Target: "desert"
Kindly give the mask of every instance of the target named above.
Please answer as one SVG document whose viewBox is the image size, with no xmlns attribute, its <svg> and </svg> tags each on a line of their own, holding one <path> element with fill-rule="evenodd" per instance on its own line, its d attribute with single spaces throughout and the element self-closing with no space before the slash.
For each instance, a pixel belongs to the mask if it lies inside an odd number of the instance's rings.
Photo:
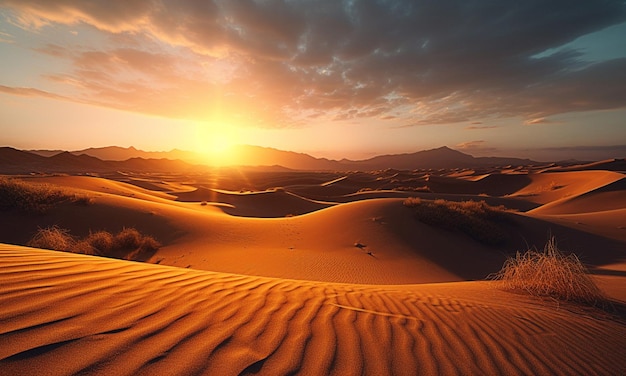
<svg viewBox="0 0 626 376">
<path fill-rule="evenodd" d="M 185 173 L 139 171 L 86 173 L 34 172 L 28 169 L 2 177 L 2 200 L 0 317 L 2 345 L 0 368 L 2 374 L 533 374 L 618 374 L 626 370 L 623 351 L 626 345 L 625 306 L 626 193 L 619 159 L 593 165 L 548 166 L 356 171 L 277 170 L 273 168 L 225 168 Z M 531 248 L 540 251 L 552 238 L 564 254 L 575 254 L 586 268 L 583 272 L 598 288 L 591 300 L 550 293 L 534 295 L 521 288 L 508 288 L 495 277 L 506 260 Z M 81 248 L 78 243 L 105 231 L 114 242 L 129 228 L 159 243 L 130 253 L 108 251 L 97 240 Z M 7 200 L 10 184 L 18 184 L 23 197 L 55 196 L 42 207 L 18 207 Z M 35 235 L 43 229 L 57 229 L 56 237 L 66 237 L 65 249 L 57 243 L 35 243 Z M 4 154 L 15 155 L 28 152 L 11 149 Z M 5 169 L 13 168 L 6 158 Z"/>
<path fill-rule="evenodd" d="M 152 0 L 146 1 L 0 0 L 0 376 L 130 375 L 434 375 L 581 375 L 626 376 L 626 0 L 550 0 Z"/>
</svg>

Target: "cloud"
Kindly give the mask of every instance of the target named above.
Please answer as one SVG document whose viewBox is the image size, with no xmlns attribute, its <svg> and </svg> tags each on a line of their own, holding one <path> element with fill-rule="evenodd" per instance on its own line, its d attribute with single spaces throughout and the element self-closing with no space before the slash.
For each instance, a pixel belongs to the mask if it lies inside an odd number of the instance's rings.
<svg viewBox="0 0 626 376">
<path fill-rule="evenodd" d="M 28 97 L 42 97 L 46 98 L 66 100 L 70 98 L 68 98 L 52 93 L 37 89 L 33 88 L 19 87 L 12 87 L 0 85 L 0 92 L 13 95 Z"/>
<path fill-rule="evenodd" d="M 5 32 L 0 31 L 0 43 L 4 43 L 11 44 L 15 43 L 15 39 L 14 39 L 13 35 L 10 34 Z"/>
<path fill-rule="evenodd" d="M 37 51 L 71 61 L 72 71 L 46 72 L 46 76 L 69 85 L 63 96 L 79 95 L 79 99 L 106 106 L 166 116 L 203 118 L 218 110 L 234 118 L 245 117 L 268 126 L 287 126 L 318 119 L 353 119 L 373 117 L 395 124 L 419 125 L 471 121 L 488 116 L 493 118 L 519 116 L 531 121 L 566 112 L 626 107 L 626 58 L 593 63 L 583 62 L 579 51 L 567 50 L 537 59 L 538 53 L 566 44 L 586 34 L 626 20 L 626 8 L 622 1 L 509 1 L 487 2 L 477 0 L 440 2 L 435 0 L 373 1 L 324 0 L 288 1 L 236 1 L 216 0 L 146 1 L 0 0 L 0 6 L 9 7 L 26 29 L 65 25 L 73 29 L 89 24 L 108 36 L 110 43 L 92 46 L 41 46 Z"/>
<path fill-rule="evenodd" d="M 540 117 L 536 118 L 528 119 L 523 123 L 526 125 L 549 124 L 561 124 L 562 122 L 549 119 L 548 119 L 544 117 Z"/>
<path fill-rule="evenodd" d="M 495 125 L 471 125 L 473 126 L 469 126 L 465 127 L 465 129 L 470 130 L 479 130 L 492 129 L 499 128 L 499 126 Z M 480 124 L 482 123 L 477 123 Z"/>
<path fill-rule="evenodd" d="M 455 146 L 455 149 L 462 150 L 466 152 L 472 153 L 472 155 L 481 156 L 491 153 L 495 153 L 499 149 L 487 146 L 487 142 L 483 140 L 476 140 L 474 141 L 469 141 L 460 143 Z"/>
<path fill-rule="evenodd" d="M 462 149 L 471 149 L 482 148 L 486 141 L 482 140 L 476 140 L 474 141 L 469 141 L 457 144 L 455 148 Z"/>
</svg>

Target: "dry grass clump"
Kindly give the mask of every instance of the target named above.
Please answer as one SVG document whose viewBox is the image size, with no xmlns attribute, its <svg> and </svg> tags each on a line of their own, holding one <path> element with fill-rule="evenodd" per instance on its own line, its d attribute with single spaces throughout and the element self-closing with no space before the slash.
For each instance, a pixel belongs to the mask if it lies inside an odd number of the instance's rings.
<svg viewBox="0 0 626 376">
<path fill-rule="evenodd" d="M 133 257 L 145 252 L 154 252 L 161 246 L 155 239 L 150 236 L 142 235 L 140 232 L 133 228 L 125 228 L 117 234 L 113 239 L 113 249 L 110 251 L 115 254 L 123 254 Z"/>
<path fill-rule="evenodd" d="M 59 228 L 55 226 L 50 228 L 39 229 L 33 237 L 26 245 L 30 247 L 48 249 L 61 251 L 65 251 L 71 248 L 74 244 L 74 239 L 69 234 L 69 230 Z"/>
<path fill-rule="evenodd" d="M 395 187 L 391 190 L 397 191 L 416 192 L 421 192 L 430 193 L 433 191 L 427 186 L 397 186 L 399 187 Z"/>
<path fill-rule="evenodd" d="M 480 242 L 489 245 L 499 245 L 505 243 L 508 239 L 507 235 L 502 229 L 500 223 L 511 221 L 505 214 L 507 210 L 504 206 L 492 206 L 485 203 L 485 201 L 466 201 L 460 202 L 448 201 L 440 199 L 432 201 L 418 198 L 407 198 L 404 202 L 405 206 L 413 209 L 416 218 L 421 221 L 427 224 L 444 228 L 450 230 L 460 231 Z"/>
<path fill-rule="evenodd" d="M 91 233 L 83 239 L 75 239 L 69 234 L 69 230 L 61 229 L 57 227 L 50 227 L 52 228 L 39 229 L 35 235 L 26 245 L 33 247 L 78 253 L 131 260 L 137 260 L 146 254 L 152 253 L 160 248 L 160 244 L 153 237 L 142 234 L 134 228 L 125 228 L 115 235 L 105 231 L 100 231 Z"/>
<path fill-rule="evenodd" d="M 114 238 L 112 234 L 106 231 L 100 231 L 91 233 L 86 237 L 80 241 L 73 247 L 72 252 L 94 255 L 99 255 L 106 256 L 112 254 L 113 246 L 113 240 Z"/>
<path fill-rule="evenodd" d="M 565 255 L 557 248 L 556 240 L 552 236 L 547 243 L 543 251 L 529 250 L 524 253 L 517 253 L 515 258 L 509 258 L 505 263 L 501 271 L 491 277 L 502 282 L 504 289 L 528 292 L 532 296 L 548 297 L 563 301 L 582 303 L 595 306 L 606 302 L 606 298 L 589 275 L 586 269 L 575 254 Z"/>
<path fill-rule="evenodd" d="M 84 205 L 90 204 L 93 200 L 87 196 L 68 192 L 58 188 L 53 185 L 28 182 L 19 179 L 0 177 L 0 210 L 16 210 L 31 213 L 41 214 L 46 212 L 55 206 L 64 202 L 72 202 Z"/>
</svg>

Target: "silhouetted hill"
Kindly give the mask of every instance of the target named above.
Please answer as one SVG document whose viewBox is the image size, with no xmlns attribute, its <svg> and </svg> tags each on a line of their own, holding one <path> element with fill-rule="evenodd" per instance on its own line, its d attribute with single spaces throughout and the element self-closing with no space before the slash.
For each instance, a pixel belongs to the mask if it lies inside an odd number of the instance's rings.
<svg viewBox="0 0 626 376">
<path fill-rule="evenodd" d="M 108 146 L 110 147 L 90 148 L 71 152 L 72 154 L 79 155 L 83 154 L 95 157 L 103 160 L 114 161 L 125 161 L 132 158 L 155 159 L 169 159 L 174 160 L 178 159 L 188 161 L 194 163 L 198 163 L 200 159 L 197 153 L 184 151 L 175 149 L 166 152 L 164 151 L 153 152 L 140 150 L 132 146 L 127 148 L 115 146 Z"/>
<path fill-rule="evenodd" d="M 30 153 L 45 157 L 49 157 L 65 152 L 64 150 L 24 150 Z"/>
<path fill-rule="evenodd" d="M 492 157 L 475 157 L 449 148 L 445 146 L 439 148 L 407 154 L 385 155 L 361 161 L 342 161 L 342 164 L 351 166 L 357 169 L 362 169 L 373 170 L 390 168 L 403 170 L 424 169 L 476 168 L 483 167 L 491 167 L 509 165 L 523 165 L 536 164 L 537 162 L 527 159 Z"/>
<path fill-rule="evenodd" d="M 105 171 L 111 168 L 106 162 L 94 157 L 86 155 L 81 155 L 77 156 L 69 152 L 63 152 L 47 158 L 46 167 L 52 169 L 59 171 Z"/>
<path fill-rule="evenodd" d="M 9 174 L 54 173 L 99 173 L 120 171 L 137 172 L 181 172 L 206 170 L 205 166 L 198 166 L 179 160 L 133 158 L 123 161 L 106 161 L 84 154 L 78 155 L 68 152 L 63 152 L 47 157 L 32 153 L 18 150 L 8 147 L 1 147 L 0 152 L 0 173 Z"/>
<path fill-rule="evenodd" d="M 385 155 L 376 157 L 355 163 L 358 165 L 368 166 L 369 169 L 379 169 L 390 168 L 408 170 L 430 168 L 436 169 L 443 168 L 470 167 L 475 158 L 469 155 L 456 151 L 444 146 L 444 147 L 407 154 Z"/>
<path fill-rule="evenodd" d="M 341 170 L 345 169 L 340 162 L 323 158 L 316 158 L 307 154 L 280 150 L 272 148 L 248 145 L 239 145 L 234 147 L 234 152 L 237 157 L 238 164 L 245 166 L 281 166 L 289 169 L 300 170 Z"/>
<path fill-rule="evenodd" d="M 0 173 L 9 173 L 7 174 L 22 173 L 24 170 L 24 166 L 37 166 L 46 162 L 46 158 L 28 152 L 22 151 L 9 147 L 0 147 Z"/>
<path fill-rule="evenodd" d="M 168 152 L 146 152 L 133 148 L 112 147 L 93 148 L 72 152 L 44 153 L 37 151 L 31 153 L 3 147 L 0 156 L 0 173 L 60 172 L 75 173 L 120 171 L 141 172 L 160 172 L 201 171 L 211 167 L 196 164 L 203 158 L 197 153 L 175 150 Z M 235 146 L 232 154 L 236 156 L 233 160 L 232 165 L 252 167 L 275 168 L 280 167 L 295 170 L 335 171 L 392 169 L 403 170 L 426 169 L 480 168 L 512 165 L 516 166 L 538 164 L 527 159 L 492 157 L 476 157 L 445 147 L 408 154 L 385 155 L 358 161 L 344 159 L 340 161 L 313 157 L 307 154 L 249 145 Z M 145 158 L 145 156 L 160 156 L 160 158 Z M 47 157 L 37 154 L 52 155 Z"/>
</svg>

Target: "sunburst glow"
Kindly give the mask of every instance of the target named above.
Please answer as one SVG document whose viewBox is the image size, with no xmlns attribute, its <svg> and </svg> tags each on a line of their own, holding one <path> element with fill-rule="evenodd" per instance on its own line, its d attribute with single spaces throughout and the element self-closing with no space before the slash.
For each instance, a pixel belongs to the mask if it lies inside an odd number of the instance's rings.
<svg viewBox="0 0 626 376">
<path fill-rule="evenodd" d="M 211 124 L 204 123 L 197 126 L 195 145 L 197 151 L 204 155 L 206 164 L 217 166 L 224 166 L 236 164 L 238 159 L 235 146 L 239 144 L 238 135 L 238 128 L 234 126 Z"/>
</svg>

